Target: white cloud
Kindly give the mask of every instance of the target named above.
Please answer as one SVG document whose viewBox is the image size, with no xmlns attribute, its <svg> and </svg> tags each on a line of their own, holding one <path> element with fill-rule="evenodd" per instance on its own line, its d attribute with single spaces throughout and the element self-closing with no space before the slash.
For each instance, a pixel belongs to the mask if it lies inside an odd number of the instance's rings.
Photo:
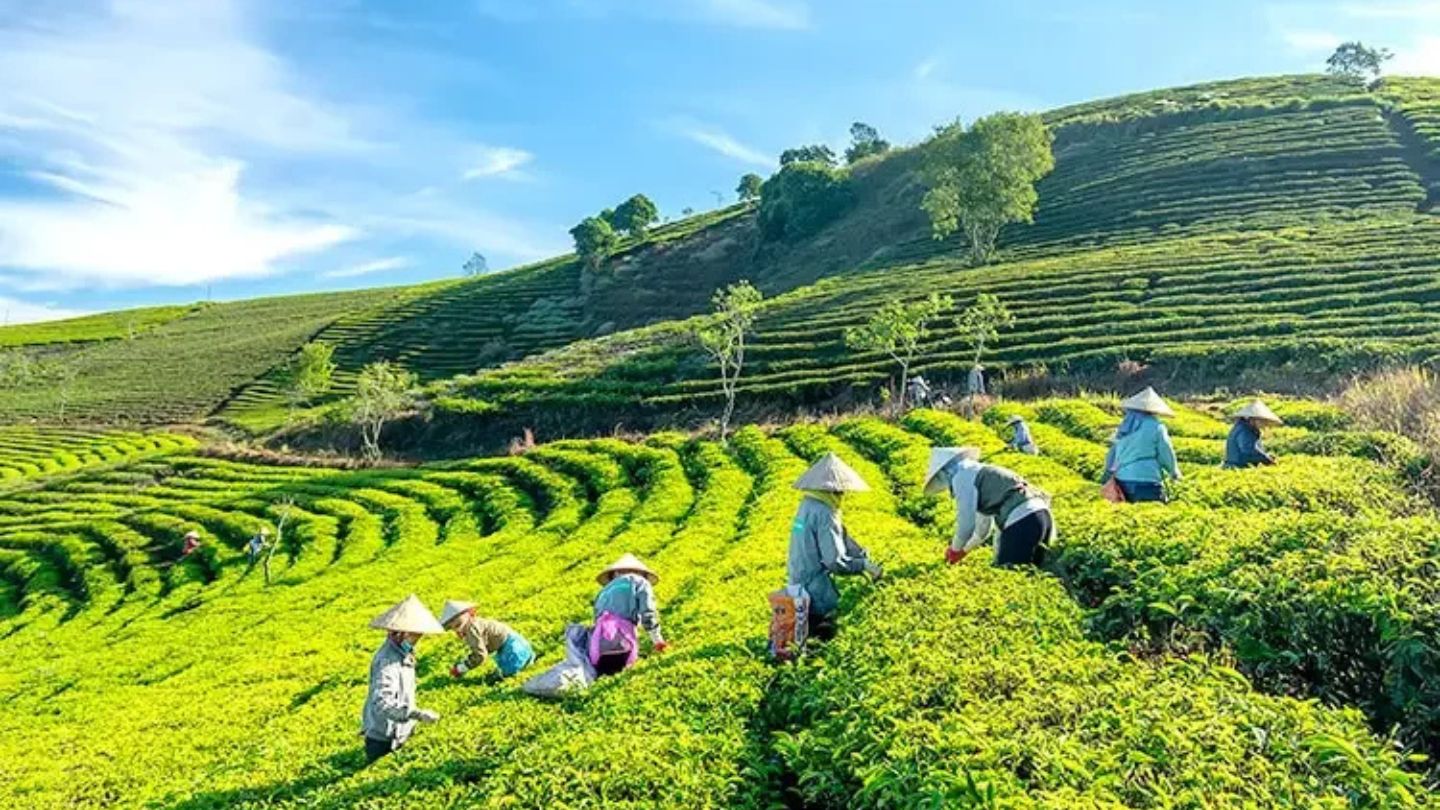
<svg viewBox="0 0 1440 810">
<path fill-rule="evenodd" d="M 1348 3 L 1341 7 L 1342 12 L 1348 16 L 1364 19 L 1409 20 L 1413 21 L 1422 20 L 1440 21 L 1440 0 L 1410 0 L 1397 2 L 1382 2 Z"/>
<path fill-rule="evenodd" d="M 915 79 L 923 81 L 931 77 L 940 66 L 941 62 L 940 57 L 930 57 L 925 59 L 916 65 L 913 71 Z"/>
<path fill-rule="evenodd" d="M 1394 60 L 1386 64 L 1386 73 L 1396 75 L 1427 76 L 1440 76 L 1440 35 L 1419 37 L 1410 47 L 1396 49 Z"/>
<path fill-rule="evenodd" d="M 704 23 L 734 27 L 783 30 L 803 30 L 812 27 L 809 4 L 803 0 L 524 0 L 477 0 L 475 7 L 482 16 L 508 23 L 531 23 L 554 17 L 581 17 L 596 18 L 622 16 Z"/>
<path fill-rule="evenodd" d="M 409 266 L 410 262 L 403 257 L 396 256 L 379 259 L 326 272 L 321 275 L 326 278 L 353 278 L 403 268 Z"/>
<path fill-rule="evenodd" d="M 0 295 L 0 326 L 55 320 L 78 317 L 89 313 L 85 311 L 58 307 L 47 304 L 37 304 Z"/>
<path fill-rule="evenodd" d="M 771 0 L 705 0 L 701 4 L 701 13 L 712 20 L 739 27 L 764 28 L 786 30 L 803 30 L 810 27 L 809 8 L 802 2 L 775 2 Z"/>
<path fill-rule="evenodd" d="M 519 148 L 478 145 L 475 149 L 475 155 L 471 162 L 471 167 L 463 173 L 463 180 L 473 180 L 492 177 L 516 179 L 524 176 L 517 170 L 532 161 L 534 156 L 530 153 Z"/>
<path fill-rule="evenodd" d="M 776 164 L 776 159 L 741 142 L 731 135 L 717 128 L 705 124 L 681 119 L 669 122 L 666 127 L 677 134 L 720 154 L 745 164 L 769 168 Z"/>
<path fill-rule="evenodd" d="M 1307 54 L 1331 52 L 1343 42 L 1342 37 L 1326 31 L 1297 29 L 1281 31 L 1281 36 L 1287 47 L 1294 51 Z"/>
</svg>

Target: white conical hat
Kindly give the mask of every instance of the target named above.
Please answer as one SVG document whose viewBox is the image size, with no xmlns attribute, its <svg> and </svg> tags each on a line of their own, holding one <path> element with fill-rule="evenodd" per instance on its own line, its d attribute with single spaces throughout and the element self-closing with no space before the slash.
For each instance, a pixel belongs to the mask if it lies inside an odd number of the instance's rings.
<svg viewBox="0 0 1440 810">
<path fill-rule="evenodd" d="M 1143 390 L 1119 403 L 1123 409 L 1143 412 L 1161 416 L 1173 416 L 1174 412 L 1164 401 L 1153 388 L 1148 386 Z"/>
<path fill-rule="evenodd" d="M 1007 426 L 1016 424 L 1024 421 L 1022 416 L 1018 415 L 1013 415 L 1008 418 L 1005 423 Z"/>
<path fill-rule="evenodd" d="M 980 455 L 979 449 L 974 447 L 942 447 L 931 449 L 927 472 L 923 484 L 923 488 L 927 494 L 934 494 L 939 490 L 932 489 L 932 485 L 938 483 L 936 477 L 941 470 L 954 459 L 962 457 L 977 460 Z"/>
<path fill-rule="evenodd" d="M 634 573 L 643 576 L 653 584 L 658 583 L 659 576 L 631 553 L 626 553 L 599 574 L 596 578 L 601 585 L 607 584 L 616 576 L 626 573 Z"/>
<path fill-rule="evenodd" d="M 371 628 L 397 632 L 424 634 L 443 634 L 445 630 L 430 611 L 426 608 L 416 595 L 412 594 L 370 623 Z"/>
<path fill-rule="evenodd" d="M 455 618 L 468 611 L 473 611 L 476 607 L 475 603 L 453 600 L 447 600 L 443 606 L 439 622 L 443 626 L 448 627 Z"/>
<path fill-rule="evenodd" d="M 850 467 L 833 452 L 829 452 L 807 470 L 793 485 L 795 489 L 810 491 L 831 492 L 868 492 L 870 488 L 857 472 Z"/>
<path fill-rule="evenodd" d="M 1253 401 L 1234 413 L 1232 418 L 1248 418 L 1276 425 L 1284 425 L 1283 420 L 1259 399 Z"/>
</svg>

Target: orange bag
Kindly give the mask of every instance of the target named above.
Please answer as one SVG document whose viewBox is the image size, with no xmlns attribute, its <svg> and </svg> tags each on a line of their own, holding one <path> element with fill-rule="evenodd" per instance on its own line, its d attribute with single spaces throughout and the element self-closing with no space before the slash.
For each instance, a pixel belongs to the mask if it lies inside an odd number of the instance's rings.
<svg viewBox="0 0 1440 810">
<path fill-rule="evenodd" d="M 1104 499 L 1112 503 L 1123 503 L 1127 500 L 1123 490 L 1119 485 L 1117 479 L 1111 476 L 1101 488 L 1101 494 Z"/>
</svg>

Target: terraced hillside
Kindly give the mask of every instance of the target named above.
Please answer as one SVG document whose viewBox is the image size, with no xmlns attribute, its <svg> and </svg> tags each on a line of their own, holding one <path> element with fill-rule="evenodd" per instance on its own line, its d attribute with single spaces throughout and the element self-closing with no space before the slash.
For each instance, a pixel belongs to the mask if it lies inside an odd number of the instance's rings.
<svg viewBox="0 0 1440 810">
<path fill-rule="evenodd" d="M 1028 405 L 1044 457 L 1011 456 L 991 428 L 937 411 L 915 411 L 901 424 L 872 419 L 739 432 L 730 448 L 665 433 L 638 444 L 610 439 L 556 443 L 519 456 L 359 472 L 249 464 L 176 452 L 0 495 L 0 686 L 8 709 L 0 719 L 0 799 L 19 807 L 63 807 L 638 806 L 1213 806 L 1408 807 L 1434 803 L 1418 769 L 1381 736 L 1393 726 L 1411 750 L 1436 750 L 1437 595 L 1426 572 L 1440 562 L 1440 522 L 1405 492 L 1400 472 L 1367 459 L 1380 437 L 1332 431 L 1341 417 L 1315 408 L 1288 411 L 1310 426 L 1276 436 L 1280 467 L 1234 472 L 1215 468 L 1224 423 L 1189 409 L 1173 422 L 1188 474 L 1172 505 L 1111 506 L 1096 499 L 1094 430 L 1115 420 L 1112 402 L 1065 400 Z M 554 660 L 563 623 L 586 618 L 595 570 L 623 550 L 640 554 L 657 570 L 669 651 L 558 705 L 524 698 L 513 684 L 444 675 L 458 648 L 452 638 L 421 644 L 420 702 L 443 715 L 398 754 L 365 769 L 355 730 L 375 634 L 364 623 L 412 589 L 428 602 L 468 595 L 536 641 L 544 664 Z M 777 669 L 764 661 L 765 592 L 783 583 L 785 533 L 798 495 L 788 486 L 812 457 L 835 449 L 876 487 L 846 504 L 846 524 L 888 567 L 884 583 L 845 582 L 842 633 L 800 666 Z M 1049 575 L 989 569 L 981 555 L 953 568 L 938 564 L 950 507 L 917 491 L 929 442 L 972 443 L 1052 491 L 1062 531 Z M 269 587 L 239 552 L 245 536 L 285 520 Z M 179 534 L 197 526 L 207 538 L 201 552 L 177 563 Z"/>
<path fill-rule="evenodd" d="M 772 297 L 825 281 L 796 299 L 876 289 L 876 278 L 914 277 L 916 295 L 934 284 L 971 289 L 960 243 L 934 241 L 917 205 L 923 191 L 914 172 L 924 148 L 901 149 L 852 169 L 856 203 L 844 216 L 812 237 L 788 245 L 761 240 L 753 210 L 739 205 L 672 223 L 642 242 L 629 244 L 598 275 L 583 274 L 569 256 L 488 277 L 381 291 L 206 307 L 127 338 L 45 352 L 35 343 L 63 340 L 64 324 L 39 332 L 0 329 L 0 343 L 47 357 L 52 383 L 0 392 L 0 420 L 55 416 L 54 381 L 78 377 L 64 409 L 72 419 L 156 422 L 214 416 L 258 430 L 277 424 L 284 414 L 274 388 L 277 370 L 303 342 L 316 336 L 335 342 L 341 368 L 339 397 L 360 365 L 376 359 L 396 359 L 431 382 L 539 355 L 577 340 L 701 313 L 715 287 L 748 277 Z M 1358 233 L 1404 232 L 1402 243 L 1429 253 L 1387 255 L 1413 269 L 1431 256 L 1429 209 L 1440 170 L 1434 158 L 1434 108 L 1440 93 L 1434 80 L 1390 80 L 1374 94 L 1326 76 L 1293 76 L 1214 83 L 1076 105 L 1046 115 L 1055 134 L 1056 170 L 1042 181 L 1036 223 L 1007 230 L 1001 264 L 983 276 L 1011 289 L 1023 288 L 1032 269 L 1066 263 L 1092 274 L 1139 254 L 1156 279 L 1189 273 L 1196 258 L 1232 241 L 1240 247 L 1226 251 L 1237 273 L 1313 261 L 1313 253 L 1284 254 L 1312 239 L 1337 244 Z M 623 342 L 644 344 L 660 374 L 638 396 L 654 402 L 701 385 L 684 366 L 689 361 L 630 334 Z M 565 398 L 606 394 L 615 386 L 594 364 L 552 382 L 545 357 L 530 374 Z M 1335 252 L 1316 273 L 1379 271 L 1385 264 L 1355 265 L 1373 245 L 1364 243 Z M 169 383 L 198 366 L 225 368 L 226 374 L 185 386 Z M 1136 303 L 1138 281 L 1132 273 L 1115 302 Z M 1405 341 L 1414 331 L 1390 331 L 1387 324 L 1376 336 Z M 1072 359 L 1063 348 L 1045 360 L 1058 365 Z M 1268 339 L 1268 320 L 1246 342 Z M 842 385 L 857 378 L 839 368 Z M 777 374 L 786 360 L 772 353 Z"/>
</svg>

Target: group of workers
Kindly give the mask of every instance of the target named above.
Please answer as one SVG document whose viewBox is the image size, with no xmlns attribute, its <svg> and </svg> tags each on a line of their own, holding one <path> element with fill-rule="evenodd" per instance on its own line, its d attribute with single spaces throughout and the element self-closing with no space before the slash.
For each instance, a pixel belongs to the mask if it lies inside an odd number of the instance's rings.
<svg viewBox="0 0 1440 810">
<path fill-rule="evenodd" d="M 494 657 L 500 677 L 509 677 L 530 666 L 536 656 L 528 640 L 502 622 L 477 616 L 474 603 L 447 600 L 438 621 L 413 594 L 372 622 L 372 627 L 386 631 L 386 639 L 371 661 L 369 694 L 362 714 L 365 751 L 371 761 L 403 745 L 418 723 L 436 722 L 438 714 L 415 705 L 415 645 L 422 636 L 454 631 L 469 650 L 449 671 L 457 679 Z M 958 564 L 974 549 L 994 539 L 994 566 L 1042 565 L 1056 530 L 1049 496 L 1009 468 L 981 461 L 978 447 L 934 447 L 921 486 L 927 495 L 949 493 L 956 505 L 955 527 L 943 555 L 946 564 Z M 806 606 L 799 637 L 826 640 L 835 634 L 841 599 L 833 577 L 865 575 L 878 582 L 885 571 L 846 529 L 843 512 L 847 494 L 870 490 L 861 476 L 834 453 L 826 453 L 793 484 L 803 495 L 791 526 L 788 552 L 786 593 L 800 596 Z M 666 650 L 654 588 L 660 577 L 635 556 L 627 553 L 596 577 L 601 588 L 593 603 L 593 626 L 588 630 L 589 662 L 598 678 L 632 667 L 638 656 L 637 628 L 644 629 L 657 653 Z M 1115 480 L 1127 501 L 1156 501 L 1164 499 L 1163 480 L 1181 476 L 1169 434 L 1159 418 L 1175 414 L 1151 387 L 1121 402 L 1124 415 L 1107 452 L 1104 480 Z M 1237 412 L 1226 445 L 1225 467 L 1241 467 L 1275 463 L 1262 445 L 1261 430 L 1283 422 L 1258 399 Z M 1023 418 L 1008 419 L 1010 450 L 1033 455 L 1039 451 Z"/>
</svg>

